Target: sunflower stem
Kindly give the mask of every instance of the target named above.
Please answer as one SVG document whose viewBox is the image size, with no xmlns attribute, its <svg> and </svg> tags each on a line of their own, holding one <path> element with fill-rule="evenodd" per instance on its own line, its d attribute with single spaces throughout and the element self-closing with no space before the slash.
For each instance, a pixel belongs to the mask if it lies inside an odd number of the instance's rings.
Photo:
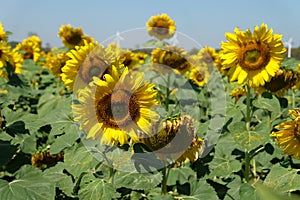
<svg viewBox="0 0 300 200">
<path fill-rule="evenodd" d="M 250 103 L 251 93 L 251 89 L 249 85 L 249 80 L 246 86 L 247 91 L 246 102 L 246 128 L 249 135 L 250 135 L 250 131 L 251 117 L 251 107 Z M 249 182 L 250 170 L 250 161 L 251 159 L 249 149 L 245 149 L 245 159 L 244 164 L 245 162 L 245 168 L 244 175 L 246 182 Z"/>
<path fill-rule="evenodd" d="M 161 194 L 164 195 L 167 193 L 167 182 L 169 175 L 170 169 L 169 165 L 168 167 L 165 167 L 162 171 L 162 177 L 161 190 Z"/>
<path fill-rule="evenodd" d="M 247 149 L 245 152 L 245 169 L 244 174 L 246 182 L 249 182 L 250 168 L 250 159 L 249 152 Z"/>
</svg>

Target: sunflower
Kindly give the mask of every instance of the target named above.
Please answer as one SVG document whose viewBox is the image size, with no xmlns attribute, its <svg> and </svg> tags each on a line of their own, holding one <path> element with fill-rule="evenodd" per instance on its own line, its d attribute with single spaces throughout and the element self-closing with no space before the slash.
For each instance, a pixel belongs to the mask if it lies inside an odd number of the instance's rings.
<svg viewBox="0 0 300 200">
<path fill-rule="evenodd" d="M 1 22 L 0 25 L 0 41 L 4 41 L 7 42 L 7 36 L 3 26 Z"/>
<path fill-rule="evenodd" d="M 182 48 L 181 48 L 174 46 L 168 46 L 163 48 L 155 48 L 151 53 L 151 63 L 154 64 L 153 69 L 158 71 L 162 73 L 167 73 L 173 71 L 178 74 L 185 74 L 191 68 L 191 64 L 188 59 L 187 56 L 187 52 Z"/>
<path fill-rule="evenodd" d="M 172 37 L 175 34 L 176 30 L 175 21 L 172 20 L 168 15 L 164 13 L 164 14 L 153 16 L 147 21 L 146 25 L 148 28 L 148 32 L 150 36 L 153 36 L 159 39 L 159 40 L 168 39 Z"/>
<path fill-rule="evenodd" d="M 84 45 L 84 40 L 85 40 L 89 43 L 94 43 L 94 39 L 84 34 L 81 28 L 74 28 L 69 24 L 67 25 L 62 25 L 59 30 L 58 32 L 58 36 L 62 39 L 63 44 L 68 48 L 70 49 L 74 49 L 76 47 L 74 46 L 79 46 Z"/>
<path fill-rule="evenodd" d="M 191 71 L 190 72 L 189 74 L 188 72 L 188 79 L 192 81 L 194 84 L 200 86 L 198 87 L 203 87 L 208 81 L 210 76 L 208 71 L 206 67 L 193 67 Z"/>
<path fill-rule="evenodd" d="M 292 156 L 293 158 L 300 159 L 300 109 L 292 109 L 294 110 L 289 110 L 289 114 L 292 116 L 293 120 L 285 122 L 282 123 L 274 127 L 277 129 L 279 129 L 279 131 L 275 131 L 271 133 L 271 136 L 276 137 L 274 138 L 278 141 L 277 145 L 284 148 L 283 150 L 283 154 L 287 154 Z"/>
<path fill-rule="evenodd" d="M 11 48 L 8 44 L 8 43 L 4 41 L 0 41 L 0 69 L 5 67 L 7 66 L 7 62 L 9 62 L 11 57 L 11 53 L 12 54 L 10 47 Z"/>
<path fill-rule="evenodd" d="M 76 86 L 80 88 L 84 87 L 91 82 L 94 76 L 101 78 L 104 74 L 110 70 L 110 66 L 116 59 L 115 53 L 109 50 L 111 49 L 105 49 L 102 45 L 98 45 L 98 43 L 89 43 L 84 40 L 84 46 L 76 46 L 74 49 L 67 53 L 67 55 L 70 59 L 67 60 L 65 65 L 62 69 L 61 77 L 67 87 L 73 90 L 74 84 L 76 79 Z"/>
<path fill-rule="evenodd" d="M 9 66 L 6 67 L 6 71 L 2 71 L 0 72 L 0 76 L 3 77 L 8 78 L 9 74 L 8 76 L 8 71 L 12 72 L 10 73 L 21 74 L 22 70 L 23 59 L 22 55 L 18 52 L 16 51 L 12 51 L 11 54 L 9 62 L 10 63 L 9 68 L 10 66 L 9 70 L 7 67 Z"/>
<path fill-rule="evenodd" d="M 46 58 L 46 64 L 45 64 L 48 69 L 55 75 L 60 77 L 60 76 L 62 72 L 62 67 L 65 66 L 66 63 L 69 58 L 66 52 L 60 52 L 56 54 L 53 52 L 54 48 L 53 50 L 47 53 Z"/>
<path fill-rule="evenodd" d="M 160 158 L 165 161 L 169 158 L 171 158 L 178 164 L 188 160 L 192 162 L 196 161 L 201 151 L 201 145 L 204 141 L 202 139 L 197 137 L 194 126 L 193 125 L 193 121 L 191 117 L 187 115 L 186 115 L 173 119 L 168 119 L 162 122 L 154 122 L 152 126 L 151 133 L 147 135 L 141 132 L 140 131 L 138 135 L 139 141 L 147 146 Z"/>
<path fill-rule="evenodd" d="M 41 55 L 41 41 L 39 37 L 34 35 L 32 36 L 27 38 L 22 41 L 21 43 L 17 44 L 16 48 L 13 50 L 20 52 L 24 59 L 31 59 L 37 62 Z"/>
<path fill-rule="evenodd" d="M 284 53 L 286 49 L 283 46 L 282 35 L 277 34 L 273 34 L 273 29 L 268 29 L 267 25 L 263 23 L 260 27 L 255 26 L 253 34 L 248 28 L 246 31 L 242 31 L 235 27 L 235 34 L 231 33 L 226 33 L 226 37 L 229 42 L 222 42 L 221 47 L 221 54 L 220 56 L 223 67 L 223 69 L 229 69 L 228 74 L 230 77 L 230 81 L 238 80 L 239 85 L 249 81 L 249 86 L 253 86 L 256 87 L 270 81 L 272 77 L 276 74 L 284 58 Z"/>
<path fill-rule="evenodd" d="M 199 50 L 198 54 L 197 52 L 197 56 L 199 56 L 200 61 L 201 61 L 207 64 L 207 65 L 211 65 L 218 66 L 220 61 L 219 60 L 219 56 L 215 49 L 211 47 L 207 46 L 206 46 Z"/>
<path fill-rule="evenodd" d="M 230 95 L 234 97 L 235 99 L 235 104 L 242 96 L 246 96 L 246 90 L 243 88 L 239 88 L 232 90 L 230 93 Z"/>
<path fill-rule="evenodd" d="M 127 51 L 119 52 L 120 58 L 122 60 L 122 64 L 130 69 L 137 68 L 141 65 L 143 65 L 145 61 L 145 60 L 148 56 L 148 54 L 141 52 L 133 52 L 129 50 L 125 50 Z"/>
<path fill-rule="evenodd" d="M 136 130 L 142 130 L 147 133 L 148 133 L 151 126 L 151 120 L 155 120 L 158 116 L 156 112 L 150 109 L 159 103 L 156 101 L 157 91 L 153 89 L 154 85 L 147 82 L 143 82 L 143 78 L 144 74 L 140 72 L 134 71 L 129 72 L 127 67 L 122 73 L 113 65 L 111 74 L 104 74 L 104 80 L 95 77 L 92 83 L 85 88 L 79 91 L 78 96 L 78 100 L 82 103 L 73 105 L 74 114 L 76 115 L 75 120 L 82 122 L 80 128 L 87 131 L 87 138 L 100 139 L 100 143 L 115 145 L 123 145 L 127 143 L 129 138 L 128 135 L 134 140 L 136 140 Z"/>
<path fill-rule="evenodd" d="M 269 91 L 277 95 L 278 96 L 283 96 L 287 90 L 291 88 L 297 84 L 298 81 L 299 83 L 300 74 L 292 70 L 280 69 L 276 72 L 276 73 L 274 77 L 272 77 L 270 81 L 264 84 L 266 85 L 262 86 L 254 89 L 259 93 L 261 93 L 265 91 Z"/>
</svg>

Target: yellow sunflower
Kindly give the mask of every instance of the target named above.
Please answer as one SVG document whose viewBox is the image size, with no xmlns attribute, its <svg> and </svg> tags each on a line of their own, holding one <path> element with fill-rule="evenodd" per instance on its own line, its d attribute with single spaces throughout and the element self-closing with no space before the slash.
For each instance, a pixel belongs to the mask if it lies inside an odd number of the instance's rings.
<svg viewBox="0 0 300 200">
<path fill-rule="evenodd" d="M 178 74 L 185 74 L 191 68 L 191 64 L 187 56 L 187 52 L 182 48 L 181 48 L 174 46 L 166 46 L 168 47 L 160 48 L 155 48 L 151 53 L 151 63 L 154 64 L 154 70 L 157 70 L 162 73 L 169 73 L 173 71 Z"/>
<path fill-rule="evenodd" d="M 129 50 L 125 50 L 127 51 L 119 52 L 120 58 L 121 59 L 123 64 L 130 69 L 132 69 L 138 67 L 143 64 L 144 64 L 145 60 L 148 56 L 146 53 L 140 52 L 133 52 Z"/>
<path fill-rule="evenodd" d="M 282 123 L 274 127 L 277 129 L 279 129 L 279 131 L 275 131 L 271 133 L 271 136 L 276 137 L 274 138 L 278 141 L 277 145 L 284 148 L 283 150 L 283 154 L 287 154 L 292 156 L 293 158 L 300 159 L 300 109 L 292 109 L 294 110 L 289 110 L 289 114 L 293 117 L 293 120 L 285 122 Z"/>
<path fill-rule="evenodd" d="M 159 39 L 159 40 L 168 39 L 172 37 L 175 34 L 176 30 L 175 21 L 172 20 L 167 14 L 163 13 L 163 14 L 150 17 L 146 24 L 148 28 L 148 32 L 150 36 L 153 36 Z"/>
<path fill-rule="evenodd" d="M 12 54 L 11 49 L 11 48 L 8 44 L 8 43 L 4 41 L 0 41 L 0 69 L 6 67 L 7 63 L 8 61 L 9 63 Z"/>
<path fill-rule="evenodd" d="M 7 36 L 3 26 L 1 22 L 0 25 L 0 41 L 4 41 L 7 42 Z"/>
<path fill-rule="evenodd" d="M 162 122 L 154 122 L 151 131 L 148 135 L 141 132 L 138 133 L 139 142 L 140 142 L 146 145 L 161 159 L 167 161 L 168 158 L 172 158 L 175 162 L 175 163 L 179 164 L 188 160 L 192 162 L 196 161 L 202 149 L 201 148 L 203 141 L 202 139 L 197 137 L 191 116 L 185 115 L 174 119 L 168 119 Z"/>
<path fill-rule="evenodd" d="M 85 35 L 80 27 L 78 28 L 74 28 L 69 24 L 67 25 L 62 25 L 59 30 L 58 33 L 58 35 L 61 39 L 63 43 L 67 48 L 72 49 L 76 47 L 74 46 L 79 46 L 84 45 L 84 40 L 85 40 L 89 43 L 94 43 L 94 39 L 89 36 Z"/>
<path fill-rule="evenodd" d="M 31 59 L 37 62 L 41 55 L 41 41 L 39 37 L 34 35 L 32 36 L 27 38 L 22 41 L 21 43 L 17 44 L 16 49 L 15 47 L 14 51 L 17 51 L 21 53 L 24 59 Z"/>
<path fill-rule="evenodd" d="M 115 53 L 109 50 L 111 49 L 105 49 L 102 45 L 98 45 L 98 43 L 89 43 L 84 40 L 84 46 L 76 46 L 74 49 L 67 53 L 67 55 L 70 59 L 66 61 L 65 65 L 62 69 L 61 77 L 67 87 L 73 90 L 74 84 L 76 79 L 76 86 L 81 89 L 91 82 L 94 76 L 101 78 L 102 76 L 110 70 L 110 66 L 116 59 Z"/>
<path fill-rule="evenodd" d="M 49 52 L 48 52 L 46 56 L 46 62 L 45 64 L 48 69 L 56 76 L 60 77 L 60 76 L 62 72 L 62 67 L 65 66 L 66 63 L 69 58 L 66 52 L 60 52 L 57 54 L 54 53 L 53 50 Z"/>
<path fill-rule="evenodd" d="M 194 84 L 200 86 L 198 87 L 202 87 L 207 83 L 208 83 L 210 75 L 208 69 L 207 65 L 206 64 L 202 62 L 203 63 L 194 60 L 190 60 L 193 64 L 190 71 L 186 73 L 188 79 L 192 81 Z"/>
<path fill-rule="evenodd" d="M 219 60 L 219 56 L 215 49 L 211 47 L 207 46 L 206 46 L 199 50 L 199 51 L 197 55 L 198 55 L 200 60 L 208 65 L 211 65 L 218 66 L 220 61 Z"/>
<path fill-rule="evenodd" d="M 128 142 L 129 136 L 134 140 L 136 140 L 136 130 L 142 130 L 147 133 L 151 126 L 151 121 L 156 119 L 158 116 L 156 112 L 150 109 L 159 103 L 156 101 L 157 91 L 153 89 L 154 85 L 147 82 L 143 82 L 143 78 L 144 74 L 140 72 L 134 71 L 129 72 L 127 67 L 121 74 L 115 66 L 112 66 L 112 74 L 104 74 L 104 80 L 95 77 L 93 82 L 85 88 L 79 91 L 78 95 L 78 99 L 81 104 L 72 105 L 75 116 L 75 121 L 81 121 L 80 129 L 87 131 L 87 138 L 100 139 L 100 142 L 104 144 L 117 145 L 123 145 Z"/>
<path fill-rule="evenodd" d="M 273 34 L 273 29 L 268 29 L 267 25 L 263 23 L 260 27 L 255 26 L 253 34 L 248 28 L 246 31 L 242 31 L 235 27 L 235 34 L 231 33 L 226 33 L 226 37 L 229 42 L 222 42 L 221 47 L 221 54 L 220 56 L 222 64 L 223 69 L 228 69 L 228 74 L 230 77 L 230 81 L 238 80 L 238 84 L 242 84 L 248 81 L 250 86 L 256 87 L 270 81 L 272 77 L 276 74 L 284 58 L 285 49 L 281 40 L 283 35 Z"/>
<path fill-rule="evenodd" d="M 246 96 L 246 90 L 243 88 L 237 88 L 239 89 L 235 89 L 230 92 L 230 95 L 234 97 L 235 99 L 235 104 L 242 96 Z"/>
</svg>

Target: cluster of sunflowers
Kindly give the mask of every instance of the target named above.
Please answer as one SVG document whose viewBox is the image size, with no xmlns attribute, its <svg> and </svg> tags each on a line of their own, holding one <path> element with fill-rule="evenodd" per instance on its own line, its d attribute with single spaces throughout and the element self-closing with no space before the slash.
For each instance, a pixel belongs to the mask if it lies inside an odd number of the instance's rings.
<svg viewBox="0 0 300 200">
<path fill-rule="evenodd" d="M 102 145 L 121 147 L 125 145 L 142 144 L 147 146 L 151 151 L 158 152 L 157 156 L 166 161 L 171 158 L 178 165 L 188 161 L 193 162 L 197 160 L 203 151 L 205 139 L 199 136 L 194 125 L 195 121 L 199 120 L 180 112 L 175 114 L 171 112 L 170 104 L 176 104 L 176 98 L 171 98 L 179 89 L 168 89 L 168 83 L 171 74 L 183 78 L 197 91 L 205 87 L 213 74 L 219 74 L 230 83 L 232 90 L 230 94 L 238 102 L 241 97 L 245 97 L 247 106 L 245 117 L 247 131 L 251 132 L 251 94 L 259 95 L 267 91 L 280 97 L 290 90 L 298 90 L 300 86 L 300 64 L 295 68 L 283 64 L 285 54 L 285 50 L 281 35 L 275 33 L 264 23 L 255 27 L 253 33 L 249 28 L 245 31 L 236 28 L 233 33 L 226 33 L 227 42 L 222 42 L 218 50 L 208 46 L 203 47 L 196 53 L 191 53 L 180 47 L 161 42 L 174 36 L 176 32 L 175 22 L 166 14 L 152 16 L 146 24 L 148 28 L 148 34 L 157 40 L 156 46 L 149 48 L 135 50 L 124 49 L 115 43 L 111 43 L 105 47 L 91 37 L 84 34 L 81 28 L 74 28 L 70 25 L 63 25 L 57 33 L 65 47 L 59 48 L 54 48 L 47 52 L 42 49 L 42 43 L 38 36 L 33 35 L 27 38 L 13 48 L 8 41 L 8 34 L 0 23 L 0 76 L 8 80 L 15 74 L 21 74 L 24 60 L 30 59 L 48 70 L 64 83 L 65 91 L 74 95 L 72 109 L 74 116 L 74 120 L 80 124 L 80 129 L 86 133 L 84 137 L 99 140 Z M 274 130 L 270 136 L 275 137 L 279 146 L 284 148 L 283 153 L 298 159 L 300 158 L 300 118 L 299 109 L 295 108 L 289 112 L 294 119 L 275 126 L 278 131 Z M 163 89 L 149 80 L 144 80 L 150 71 L 155 72 L 157 76 L 167 77 L 167 87 Z M 164 115 L 158 111 L 160 106 L 164 106 L 166 111 Z"/>
</svg>

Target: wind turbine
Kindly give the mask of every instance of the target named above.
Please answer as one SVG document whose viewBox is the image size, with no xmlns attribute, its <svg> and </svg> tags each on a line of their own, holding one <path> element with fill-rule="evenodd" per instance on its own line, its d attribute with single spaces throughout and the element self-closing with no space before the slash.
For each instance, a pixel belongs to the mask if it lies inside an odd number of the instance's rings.
<svg viewBox="0 0 300 200">
<path fill-rule="evenodd" d="M 283 43 L 288 47 L 288 53 L 287 57 L 290 58 L 291 56 L 292 42 L 292 38 L 290 38 L 287 42 Z"/>
<path fill-rule="evenodd" d="M 120 46 L 120 43 L 123 39 L 124 41 L 124 38 L 120 36 L 120 34 L 118 30 L 116 33 L 116 37 L 114 39 L 114 43 L 115 41 L 117 45 Z"/>
</svg>

